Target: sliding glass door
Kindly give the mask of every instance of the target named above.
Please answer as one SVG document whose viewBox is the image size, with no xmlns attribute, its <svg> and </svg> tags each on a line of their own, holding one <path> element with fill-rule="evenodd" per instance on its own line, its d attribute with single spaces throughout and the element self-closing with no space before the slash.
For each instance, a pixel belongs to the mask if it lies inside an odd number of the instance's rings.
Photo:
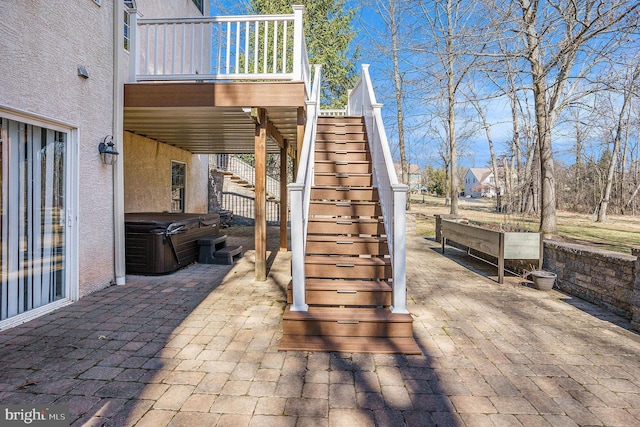
<svg viewBox="0 0 640 427">
<path fill-rule="evenodd" d="M 1 188 L 0 255 L 2 263 L 1 269 L 0 320 L 4 320 L 68 297 L 66 274 L 67 240 L 65 223 L 67 178 L 67 148 L 68 133 L 24 123 L 0 117 L 0 168 Z"/>
</svg>

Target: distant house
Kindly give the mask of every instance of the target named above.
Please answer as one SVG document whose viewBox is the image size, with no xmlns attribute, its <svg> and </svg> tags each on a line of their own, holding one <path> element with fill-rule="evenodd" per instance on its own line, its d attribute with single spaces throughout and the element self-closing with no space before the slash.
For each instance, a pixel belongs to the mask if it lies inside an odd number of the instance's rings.
<svg viewBox="0 0 640 427">
<path fill-rule="evenodd" d="M 419 191 L 421 187 L 422 179 L 420 168 L 417 164 L 409 164 L 409 176 L 408 185 L 410 191 Z M 399 180 L 402 180 L 402 174 L 401 165 L 398 163 L 394 163 L 395 170 Z"/>
<path fill-rule="evenodd" d="M 489 168 L 469 168 L 466 173 L 464 179 L 464 196 L 468 196 L 476 198 L 481 197 L 495 197 L 497 194 L 497 189 L 496 180 L 493 171 Z"/>
</svg>

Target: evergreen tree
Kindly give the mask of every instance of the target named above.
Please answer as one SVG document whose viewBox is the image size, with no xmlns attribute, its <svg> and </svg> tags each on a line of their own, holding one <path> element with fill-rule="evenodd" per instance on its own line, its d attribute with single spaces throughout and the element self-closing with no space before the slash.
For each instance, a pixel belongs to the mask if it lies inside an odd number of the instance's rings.
<svg viewBox="0 0 640 427">
<path fill-rule="evenodd" d="M 348 90 L 352 89 L 356 81 L 355 62 L 359 56 L 359 48 L 350 46 L 357 33 L 352 23 L 356 13 L 356 9 L 347 7 L 346 0 L 250 0 L 251 13 L 258 14 L 292 14 L 292 4 L 301 4 L 305 5 L 304 24 L 307 48 L 310 64 L 322 64 L 322 102 L 329 107 L 342 108 L 346 104 Z"/>
</svg>

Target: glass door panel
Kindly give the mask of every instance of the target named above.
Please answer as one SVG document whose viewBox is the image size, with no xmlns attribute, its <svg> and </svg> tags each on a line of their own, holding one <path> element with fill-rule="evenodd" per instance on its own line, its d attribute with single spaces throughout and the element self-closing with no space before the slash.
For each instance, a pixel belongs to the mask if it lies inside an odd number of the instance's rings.
<svg viewBox="0 0 640 427">
<path fill-rule="evenodd" d="M 7 119 L 0 119 L 0 157 L 2 185 L 1 210 L 2 214 L 0 256 L 2 260 L 0 303 L 0 320 L 6 319 L 66 297 L 65 274 L 66 239 L 65 224 L 66 156 L 68 134 Z"/>
</svg>

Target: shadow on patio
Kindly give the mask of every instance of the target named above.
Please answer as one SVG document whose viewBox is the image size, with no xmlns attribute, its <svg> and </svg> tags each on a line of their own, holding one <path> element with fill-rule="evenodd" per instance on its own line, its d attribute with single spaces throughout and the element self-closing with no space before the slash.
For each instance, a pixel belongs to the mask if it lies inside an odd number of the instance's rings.
<svg viewBox="0 0 640 427">
<path fill-rule="evenodd" d="M 276 253 L 278 230 L 269 228 L 270 272 L 267 282 L 255 282 L 252 258 L 253 228 L 228 229 L 230 244 L 244 244 L 248 254 L 232 267 L 195 264 L 172 275 L 155 277 L 129 276 L 127 286 L 105 289 L 44 317 L 0 333 L 0 402 L 4 404 L 64 403 L 70 406 L 72 425 L 146 426 L 181 425 L 256 425 L 378 425 L 382 426 L 471 425 L 637 425 L 640 421 L 640 337 L 567 304 L 560 292 L 543 293 L 517 284 L 519 278 L 508 278 L 504 286 L 477 274 L 436 251 L 437 243 L 408 235 L 408 305 L 414 317 L 414 335 L 424 354 L 419 356 L 294 352 L 278 352 L 287 283 L 290 279 L 290 253 Z"/>
</svg>

